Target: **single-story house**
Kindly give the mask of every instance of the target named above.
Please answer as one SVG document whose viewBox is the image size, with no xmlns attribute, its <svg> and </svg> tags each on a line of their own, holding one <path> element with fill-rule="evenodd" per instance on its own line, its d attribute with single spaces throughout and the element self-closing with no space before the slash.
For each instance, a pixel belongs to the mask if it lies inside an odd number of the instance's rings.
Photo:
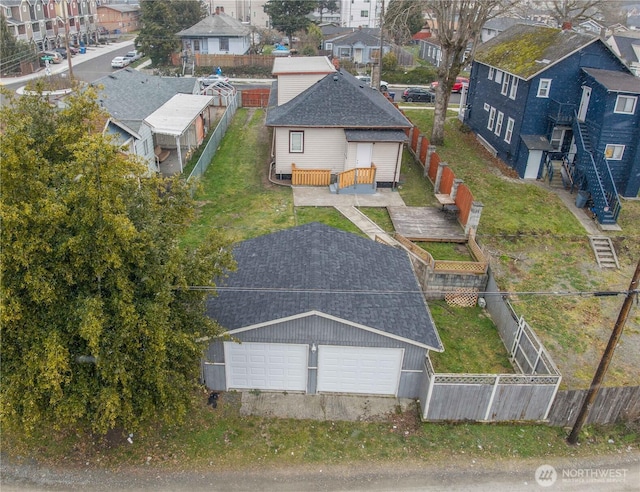
<svg viewBox="0 0 640 492">
<path fill-rule="evenodd" d="M 202 363 L 204 383 L 210 390 L 257 390 L 299 392 L 308 394 L 338 393 L 394 396 L 402 398 L 417 398 L 425 382 L 425 360 L 431 351 L 443 352 L 442 344 L 408 256 L 405 251 L 318 223 L 311 223 L 240 242 L 233 250 L 238 269 L 219 282 L 217 295 L 207 301 L 207 315 L 218 322 L 227 332 L 211 341 Z"/>
<path fill-rule="evenodd" d="M 329 38 L 325 39 L 323 43 L 325 50 L 331 51 L 333 58 L 338 58 L 344 60 L 349 60 L 357 64 L 364 64 L 377 63 L 379 58 L 380 46 L 380 40 L 379 29 L 360 28 L 351 32 L 341 33 Z M 384 43 L 383 48 L 383 56 L 391 50 L 391 45 Z"/>
<path fill-rule="evenodd" d="M 176 35 L 181 39 L 183 52 L 191 54 L 224 54 L 243 55 L 247 53 L 251 45 L 251 30 L 240 21 L 217 9 L 216 13 L 207 17 L 191 27 L 178 32 Z"/>
<path fill-rule="evenodd" d="M 151 173 L 160 171 L 157 152 L 158 146 L 169 149 L 177 149 L 176 131 L 166 134 L 145 121 L 150 116 L 155 113 L 178 94 L 196 96 L 201 92 L 196 78 L 172 77 L 162 77 L 145 74 L 133 69 L 127 68 L 113 73 L 95 81 L 92 85 L 97 88 L 99 104 L 111 115 L 104 132 L 115 136 L 115 141 L 128 146 L 128 152 L 138 155 L 146 162 Z M 206 114 L 202 118 L 203 130 L 195 129 L 196 137 L 183 142 L 192 147 L 199 145 L 199 137 L 208 130 L 211 118 Z M 203 102 L 199 107 L 206 106 L 205 101 L 211 101 L 211 96 L 198 96 Z"/>
<path fill-rule="evenodd" d="M 395 186 L 399 179 L 403 147 L 412 124 L 382 93 L 370 87 L 346 71 L 335 69 L 325 56 L 275 59 L 273 73 L 277 78 L 272 87 L 265 125 L 273 129 L 273 143 L 272 152 L 275 162 L 275 173 L 280 177 L 291 177 L 294 171 L 317 173 L 322 170 L 326 172 L 326 177 L 339 184 L 346 181 L 339 179 L 347 173 L 357 174 L 358 183 L 375 192 L 375 186 Z M 340 185 L 338 191 L 349 192 Z M 360 188 L 358 193 L 366 193 L 365 188 Z M 317 184 L 330 185 L 329 181 Z"/>
</svg>

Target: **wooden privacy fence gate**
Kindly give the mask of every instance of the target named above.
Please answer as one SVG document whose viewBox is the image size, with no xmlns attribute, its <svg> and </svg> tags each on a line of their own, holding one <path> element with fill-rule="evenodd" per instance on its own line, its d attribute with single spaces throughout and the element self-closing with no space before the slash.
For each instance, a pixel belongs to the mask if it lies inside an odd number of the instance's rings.
<svg viewBox="0 0 640 492">
<path fill-rule="evenodd" d="M 292 185 L 307 186 L 329 186 L 331 179 L 331 170 L 329 169 L 324 170 L 320 169 L 315 169 L 309 170 L 296 168 L 296 164 L 292 163 Z"/>
</svg>

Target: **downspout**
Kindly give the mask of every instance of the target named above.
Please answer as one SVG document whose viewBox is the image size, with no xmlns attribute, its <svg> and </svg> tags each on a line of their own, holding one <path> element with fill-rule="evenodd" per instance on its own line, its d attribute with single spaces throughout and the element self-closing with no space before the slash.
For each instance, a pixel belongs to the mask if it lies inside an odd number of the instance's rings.
<svg viewBox="0 0 640 492">
<path fill-rule="evenodd" d="M 397 186 L 398 166 L 401 161 L 402 155 L 403 144 L 401 142 L 398 147 L 398 154 L 394 171 L 394 179 L 392 187 L 392 190 L 396 190 Z"/>
</svg>

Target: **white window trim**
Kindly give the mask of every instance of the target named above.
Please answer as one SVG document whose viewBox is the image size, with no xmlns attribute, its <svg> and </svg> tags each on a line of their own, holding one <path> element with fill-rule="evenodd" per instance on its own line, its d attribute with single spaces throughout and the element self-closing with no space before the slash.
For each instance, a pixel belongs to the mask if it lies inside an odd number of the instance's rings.
<svg viewBox="0 0 640 492">
<path fill-rule="evenodd" d="M 504 141 L 507 143 L 511 143 L 511 141 L 515 124 L 515 120 L 513 118 L 509 117 L 508 117 L 506 130 L 505 131 L 505 136 Z"/>
<path fill-rule="evenodd" d="M 614 113 L 618 114 L 622 114 L 633 115 L 635 112 L 637 105 L 637 97 L 635 96 L 623 95 L 618 95 L 616 101 L 615 107 L 614 109 Z M 633 101 L 632 105 L 632 109 L 629 111 L 621 111 L 617 109 L 619 103 L 623 98 L 627 100 L 629 100 Z"/>
<path fill-rule="evenodd" d="M 514 76 L 512 78 L 512 83 L 511 88 L 509 94 L 509 98 L 513 100 L 517 99 L 516 98 L 518 85 L 518 80 L 519 79 Z"/>
<path fill-rule="evenodd" d="M 297 131 L 289 130 L 289 153 L 304 153 L 304 131 Z M 294 146 L 294 136 L 300 136 L 300 144 L 299 149 Z"/>
<path fill-rule="evenodd" d="M 607 144 L 605 150 L 605 159 L 610 160 L 622 160 L 624 153 L 625 149 L 625 145 L 617 144 Z M 608 157 L 609 150 L 611 150 L 611 155 L 612 156 Z M 616 153 L 616 149 L 620 149 L 620 153 Z"/>
<path fill-rule="evenodd" d="M 541 79 L 540 78 L 538 87 L 537 96 L 535 97 L 544 98 L 549 98 L 551 83 L 552 83 L 552 79 Z M 546 83 L 546 87 L 543 87 L 543 83 Z"/>
<path fill-rule="evenodd" d="M 488 130 L 493 131 L 496 113 L 496 108 L 492 107 L 491 107 L 487 126 Z"/>
<path fill-rule="evenodd" d="M 504 72 L 500 70 L 497 70 L 495 76 L 495 82 L 501 84 L 503 78 Z"/>
<path fill-rule="evenodd" d="M 493 80 L 494 76 L 495 69 L 493 67 L 489 67 L 488 78 L 489 80 Z"/>
<path fill-rule="evenodd" d="M 508 94 L 509 82 L 510 77 L 512 77 L 508 74 L 505 74 L 504 77 L 502 84 L 501 90 L 501 94 L 505 96 Z"/>
<path fill-rule="evenodd" d="M 502 128 L 504 116 L 504 112 L 499 111 L 497 117 L 497 119 L 495 125 L 495 135 L 500 136 Z"/>
</svg>

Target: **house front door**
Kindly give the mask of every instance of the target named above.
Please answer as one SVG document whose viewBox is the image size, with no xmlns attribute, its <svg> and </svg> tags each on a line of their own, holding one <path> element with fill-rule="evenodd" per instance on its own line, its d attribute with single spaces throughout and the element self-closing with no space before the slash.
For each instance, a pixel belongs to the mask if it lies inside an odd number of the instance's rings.
<svg viewBox="0 0 640 492">
<path fill-rule="evenodd" d="M 540 167 L 543 157 L 543 150 L 529 150 L 529 153 L 526 167 L 524 175 L 524 179 L 537 179 Z"/>
<path fill-rule="evenodd" d="M 372 156 L 373 143 L 358 143 L 356 153 L 356 168 L 370 168 Z"/>
<path fill-rule="evenodd" d="M 589 102 L 591 94 L 591 88 L 583 85 L 583 90 L 580 104 L 578 112 L 577 118 L 579 122 L 584 122 L 586 118 Z"/>
<path fill-rule="evenodd" d="M 354 59 L 353 61 L 356 63 L 362 63 L 362 58 L 363 52 L 362 48 L 355 48 L 353 57 Z"/>
</svg>

